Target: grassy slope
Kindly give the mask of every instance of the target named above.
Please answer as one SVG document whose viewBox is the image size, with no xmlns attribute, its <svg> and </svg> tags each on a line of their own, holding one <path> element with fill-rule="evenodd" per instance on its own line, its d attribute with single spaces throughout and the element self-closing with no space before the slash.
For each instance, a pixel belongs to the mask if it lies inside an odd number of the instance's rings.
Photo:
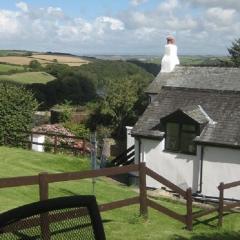
<svg viewBox="0 0 240 240">
<path fill-rule="evenodd" d="M 0 73 L 8 73 L 10 71 L 17 71 L 15 70 L 20 71 L 25 69 L 21 66 L 17 66 L 5 64 L 0 64 Z"/>
<path fill-rule="evenodd" d="M 56 78 L 47 73 L 43 72 L 23 72 L 25 73 L 20 73 L 9 75 L 0 75 L 0 80 L 9 80 L 19 82 L 24 84 L 41 83 L 46 83 L 55 79 Z"/>
<path fill-rule="evenodd" d="M 204 224 L 197 225 L 192 233 L 185 231 L 182 224 L 151 209 L 149 211 L 149 219 L 146 221 L 139 217 L 139 207 L 136 205 L 102 213 L 107 239 L 116 240 L 124 239 L 135 240 L 150 240 L 172 239 L 179 240 L 190 239 L 194 240 L 227 239 L 239 239 L 240 235 L 235 232 L 240 230 L 240 214 L 235 214 L 225 217 L 224 229 L 219 232 L 217 228 Z M 82 159 L 56 155 L 39 153 L 18 149 L 11 149 L 4 147 L 0 147 L 0 176 L 5 177 L 36 174 L 43 171 L 55 172 L 84 170 L 89 167 L 88 161 Z M 98 178 L 95 187 L 95 193 L 99 203 L 109 202 L 137 195 L 135 191 L 131 188 L 126 187 L 106 178 Z M 0 211 L 6 210 L 10 208 L 30 202 L 38 200 L 38 187 L 18 187 L 20 188 L 4 189 L 0 189 Z M 91 180 L 64 182 L 50 185 L 50 197 L 77 194 L 93 194 Z M 171 208 L 178 212 L 185 213 L 185 208 L 183 205 L 174 203 L 163 199 L 160 200 L 162 204 Z M 214 226 L 215 222 L 209 222 Z M 223 232 L 228 229 L 228 232 Z"/>
</svg>

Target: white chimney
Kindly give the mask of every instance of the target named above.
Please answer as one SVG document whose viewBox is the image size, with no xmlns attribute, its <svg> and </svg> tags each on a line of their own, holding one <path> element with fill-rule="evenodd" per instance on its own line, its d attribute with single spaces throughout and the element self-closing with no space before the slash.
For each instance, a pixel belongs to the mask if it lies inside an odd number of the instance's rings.
<svg viewBox="0 0 240 240">
<path fill-rule="evenodd" d="M 175 45 L 175 41 L 174 37 L 170 36 L 168 36 L 167 39 L 167 43 L 165 46 L 165 53 L 162 59 L 161 66 L 161 72 L 164 73 L 168 73 L 173 71 L 175 67 L 175 66 L 180 64 L 177 54 L 177 46 Z"/>
</svg>

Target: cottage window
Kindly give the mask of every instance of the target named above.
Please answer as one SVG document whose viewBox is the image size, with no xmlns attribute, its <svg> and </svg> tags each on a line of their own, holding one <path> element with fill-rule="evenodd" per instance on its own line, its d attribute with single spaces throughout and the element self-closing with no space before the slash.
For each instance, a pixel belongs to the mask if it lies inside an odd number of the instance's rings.
<svg viewBox="0 0 240 240">
<path fill-rule="evenodd" d="M 165 149 L 170 151 L 186 153 L 191 154 L 196 154 L 196 147 L 193 141 L 193 140 L 197 135 L 197 130 L 195 125 L 187 124 L 171 123 L 167 123 L 166 126 L 166 136 Z"/>
</svg>

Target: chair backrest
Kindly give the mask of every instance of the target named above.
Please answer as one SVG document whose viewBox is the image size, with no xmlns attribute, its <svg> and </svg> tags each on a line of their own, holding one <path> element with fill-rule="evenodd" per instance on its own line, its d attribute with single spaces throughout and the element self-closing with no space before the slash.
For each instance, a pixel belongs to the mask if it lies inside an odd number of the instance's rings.
<svg viewBox="0 0 240 240">
<path fill-rule="evenodd" d="M 94 239 L 99 240 L 105 240 L 105 236 L 102 222 L 98 207 L 94 196 L 75 196 L 73 197 L 64 197 L 51 199 L 44 201 L 37 202 L 19 207 L 11 210 L 4 213 L 0 214 L 0 240 L 52 240 L 90 240 Z"/>
</svg>

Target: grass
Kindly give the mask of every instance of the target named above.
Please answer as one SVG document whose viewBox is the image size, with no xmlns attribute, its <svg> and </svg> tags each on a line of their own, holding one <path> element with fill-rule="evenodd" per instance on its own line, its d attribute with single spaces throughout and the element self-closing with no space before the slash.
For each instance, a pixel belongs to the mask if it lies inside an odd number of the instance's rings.
<svg viewBox="0 0 240 240">
<path fill-rule="evenodd" d="M 25 72 L 23 73 L 19 73 L 8 75 L 0 75 L 0 80 L 8 80 L 17 82 L 25 84 L 41 83 L 44 84 L 55 79 L 53 76 L 45 72 Z"/>
<path fill-rule="evenodd" d="M 224 226 L 222 230 L 216 228 L 216 218 L 209 221 L 209 217 L 202 218 L 200 223 L 196 221 L 193 232 L 189 232 L 184 229 L 184 225 L 154 210 L 149 209 L 149 218 L 146 220 L 139 216 L 139 205 L 112 210 L 101 214 L 104 222 L 104 226 L 107 238 L 113 240 L 127 239 L 132 240 L 166 240 L 185 240 L 189 239 L 194 240 L 231 240 L 240 239 L 240 214 L 235 213 L 225 216 L 224 221 Z M 84 170 L 89 168 L 89 162 L 86 158 L 82 159 L 69 156 L 57 155 L 42 153 L 37 153 L 20 149 L 0 147 L 0 176 L 5 177 L 29 175 L 34 175 L 42 171 L 55 172 L 60 172 Z M 136 196 L 137 194 L 133 187 L 126 187 L 108 178 L 98 178 L 95 187 L 95 193 L 99 203 L 105 203 L 130 197 Z M 8 188 L 0 190 L 0 211 L 4 211 L 11 208 L 34 201 L 38 200 L 38 190 L 37 186 L 29 187 Z M 53 184 L 50 184 L 50 197 L 80 194 L 93 194 L 92 182 L 90 178 L 85 180 L 65 182 Z M 161 202 L 163 205 L 180 213 L 185 213 L 185 205 L 161 198 L 156 200 Z"/>
<path fill-rule="evenodd" d="M 22 71 L 25 69 L 21 66 L 18 66 L 6 64 L 0 64 L 0 74 L 5 73 L 7 73 L 13 71 Z"/>
</svg>

